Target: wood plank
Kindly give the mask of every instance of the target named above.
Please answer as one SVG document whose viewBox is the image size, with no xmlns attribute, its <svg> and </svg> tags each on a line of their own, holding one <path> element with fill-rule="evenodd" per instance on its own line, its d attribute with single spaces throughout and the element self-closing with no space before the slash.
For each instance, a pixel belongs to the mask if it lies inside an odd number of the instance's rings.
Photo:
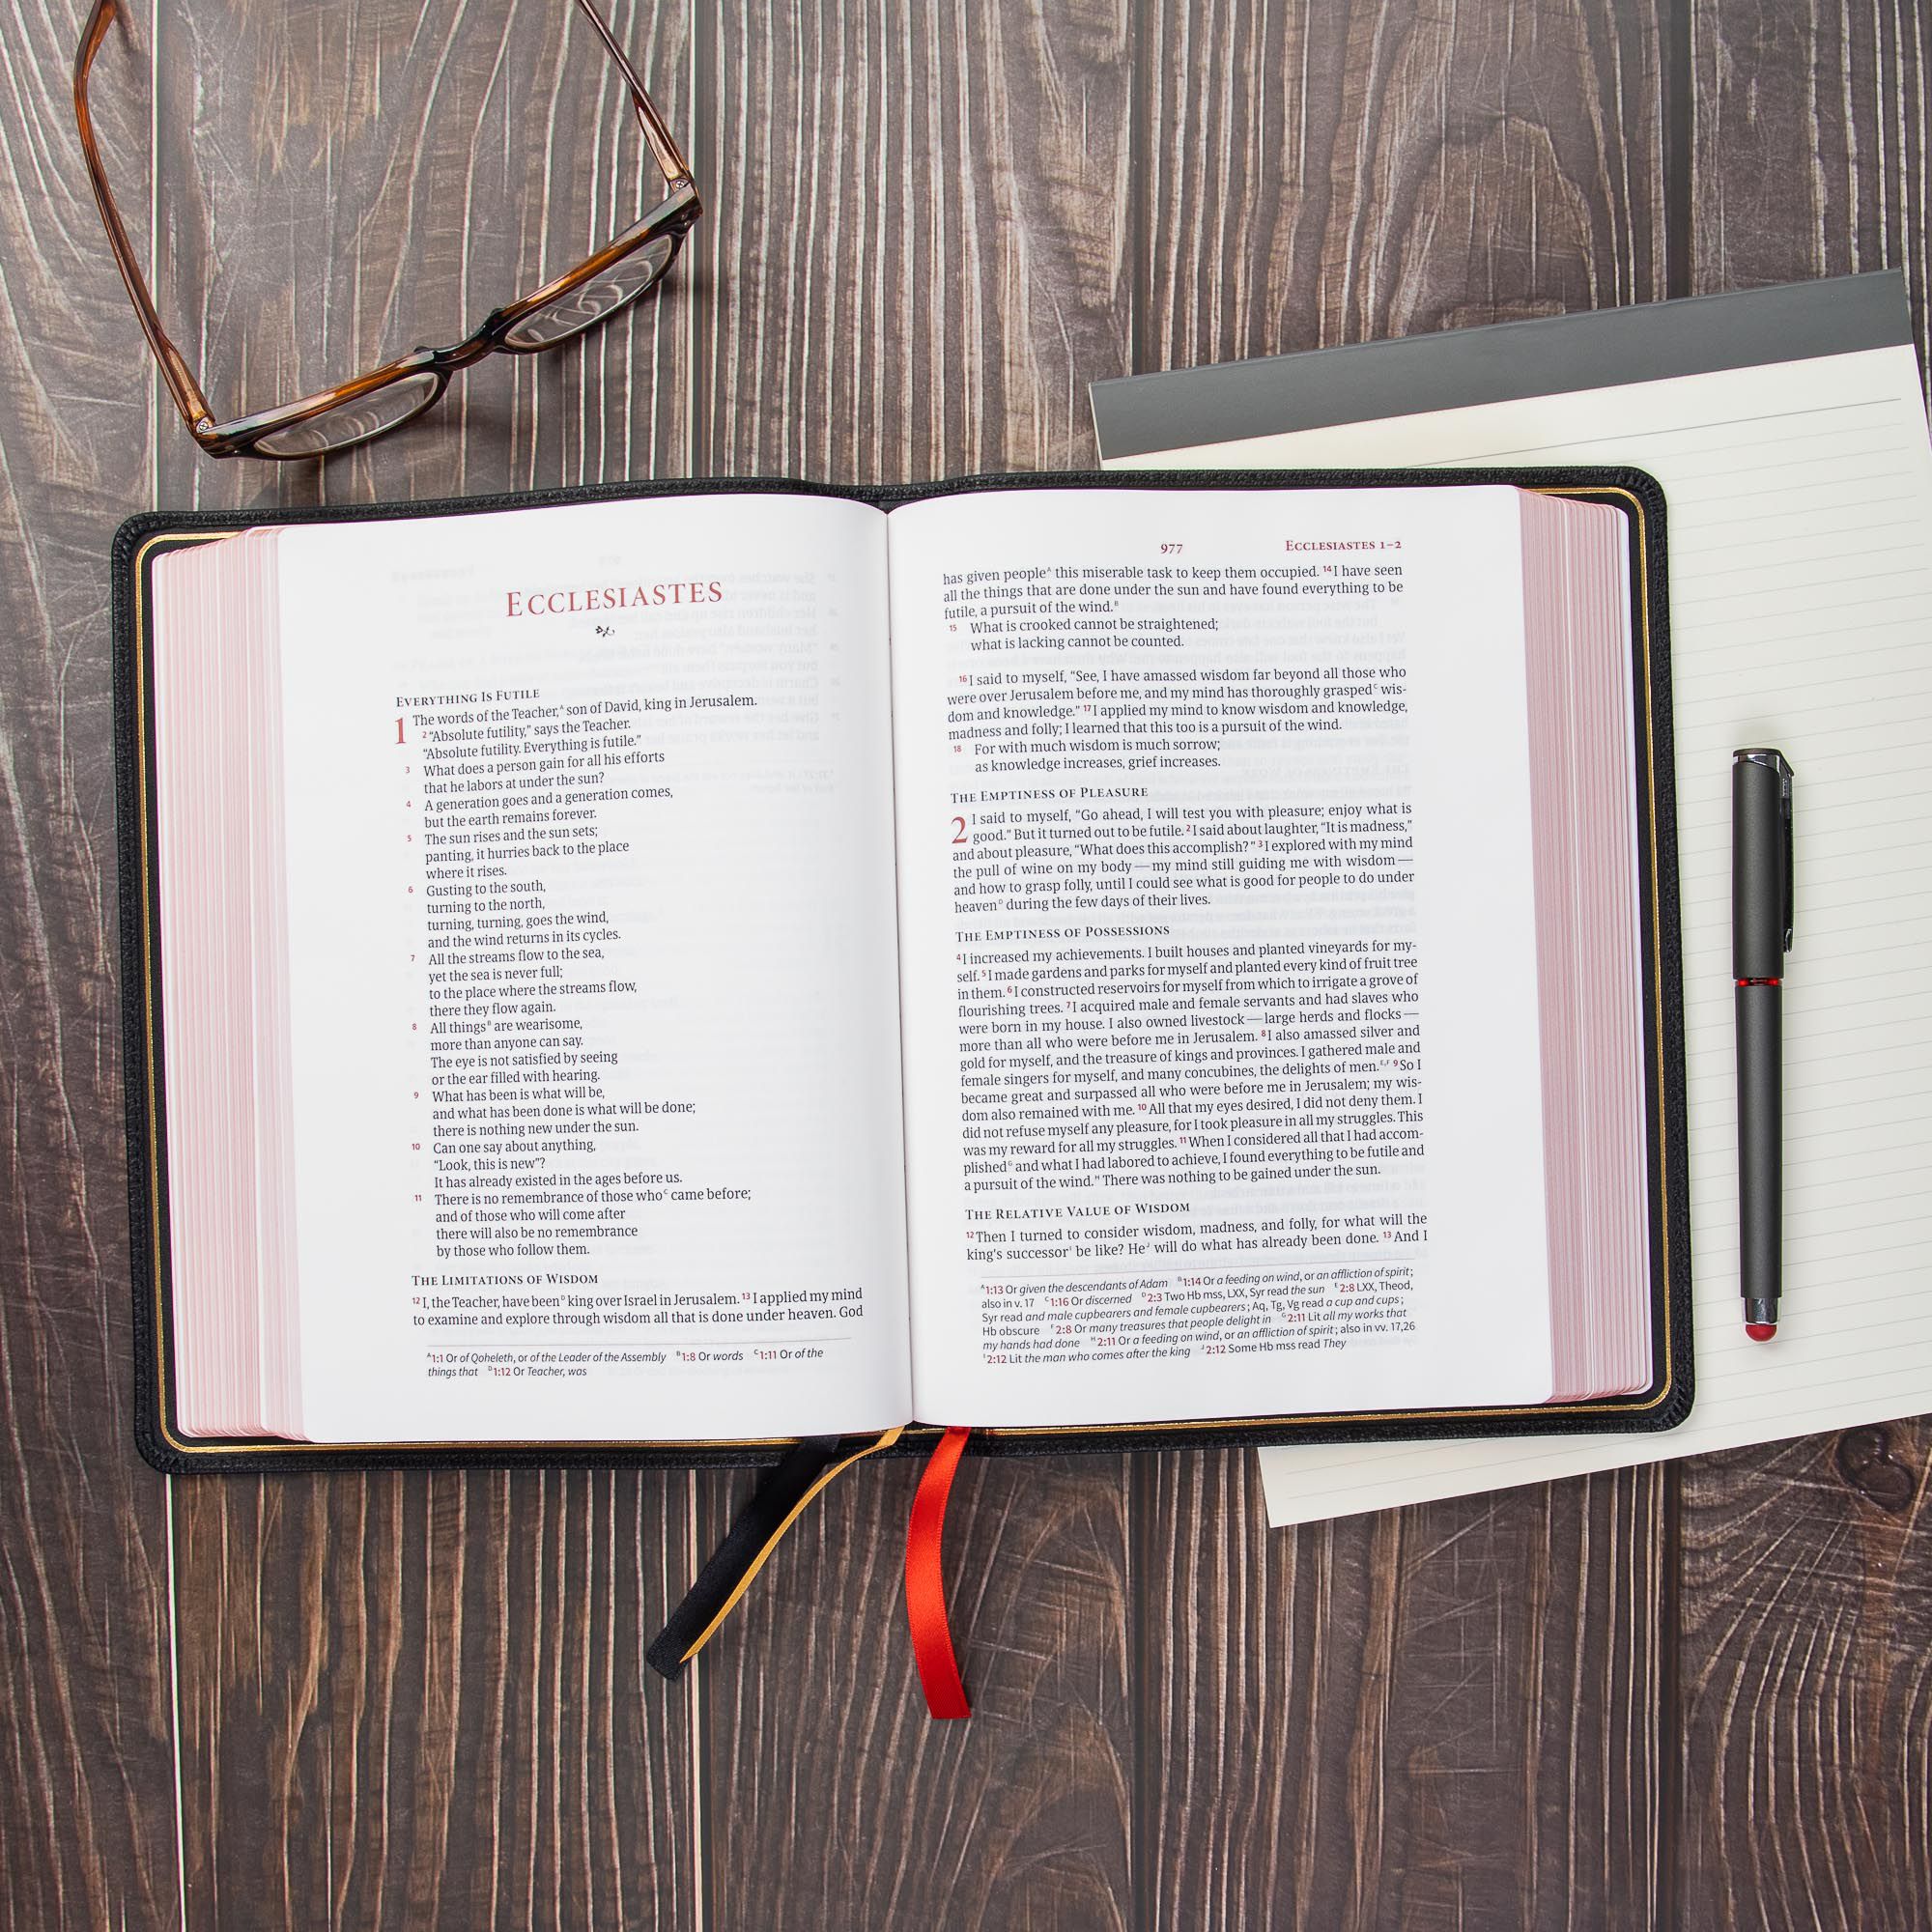
<svg viewBox="0 0 1932 1932">
<path fill-rule="evenodd" d="M 185 1804 L 190 1926 L 480 1927 L 692 1925 L 699 1889 L 690 1716 L 642 1688 L 641 1647 L 686 1566 L 694 1491 L 688 1475 L 523 1472 L 187 1482 L 178 1486 Z M 321 385 L 422 339 L 446 341 L 628 220 L 659 193 L 602 49 L 555 0 L 515 0 L 481 11 L 453 0 L 307 0 L 268 10 L 222 0 L 163 0 L 158 185 L 165 240 L 158 296 L 218 408 L 237 411 Z M 689 351 L 697 298 L 683 270 L 659 298 L 574 348 L 481 364 L 421 423 L 324 466 L 209 463 L 166 421 L 162 499 L 225 505 L 422 497 L 681 470 L 689 465 Z M 611 17 L 675 125 L 689 128 L 688 20 L 681 7 L 618 6 Z"/>
<path fill-rule="evenodd" d="M 1135 1479 L 1147 1887 L 1152 1923 L 1179 1922 L 1203 1898 L 1212 1922 L 1277 1926 L 1641 1925 L 1653 1922 L 1658 1834 L 1665 1772 L 1657 1710 L 1670 1644 L 1664 1599 L 1668 1477 L 1648 1471 L 1519 1491 L 1270 1536 L 1250 1458 L 1160 1459 Z M 1146 286 L 1138 305 L 1137 366 L 1179 365 L 1657 298 L 1667 291 L 1664 49 L 1655 17 L 1598 0 L 1554 0 L 1470 12 L 1404 5 L 1300 8 L 1271 0 L 1152 0 L 1148 16 Z"/>
<path fill-rule="evenodd" d="M 1151 1461 L 1136 1490 L 1137 1567 L 1144 1592 L 1137 1707 L 1145 1712 L 1141 1810 L 1150 1922 L 1289 1927 L 1644 1926 L 1654 1921 L 1662 1800 L 1658 1716 L 1663 1701 L 1667 1475 L 1657 1466 L 1270 1533 L 1252 1455 L 1231 1452 Z"/>
<path fill-rule="evenodd" d="M 751 0 L 724 0 L 699 45 L 699 99 L 715 100 L 704 171 L 718 182 L 717 213 L 702 241 L 715 307 L 695 441 L 700 470 L 881 481 L 986 470 L 1091 466 L 1095 460 L 1086 382 L 1127 369 L 1128 84 L 1124 11 L 1108 0 L 971 6 L 960 0 L 808 0 L 778 14 Z"/>
<path fill-rule="evenodd" d="M 1126 368 L 1128 75 L 1124 10 L 1094 0 L 1041 9 L 1023 0 L 812 0 L 780 11 L 731 0 L 699 43 L 700 94 L 717 98 L 705 166 L 720 181 L 719 217 L 706 239 L 716 308 L 696 412 L 696 462 L 705 470 L 882 480 L 1094 461 L 1085 381 Z M 1125 1477 L 1116 1458 L 969 1464 L 959 1479 L 947 1552 L 975 1717 L 962 1726 L 928 1721 L 911 1670 L 898 1577 L 915 1469 L 903 1463 L 854 1470 L 793 1536 L 701 1663 L 712 1812 L 710 1922 L 722 1927 L 1115 1926 L 1129 1921 Z M 722 1533 L 737 1487 L 713 1480 L 709 1533 Z"/>
<path fill-rule="evenodd" d="M 1123 1563 L 1127 1480 L 1122 1459 L 967 1459 L 955 1482 L 945 1543 L 953 1633 L 974 1714 L 966 1722 L 930 1721 L 918 1686 L 904 1621 L 902 1577 L 905 1527 L 921 1465 L 908 1460 L 860 1466 L 838 1482 L 788 1536 L 730 1623 L 695 1664 L 706 1712 L 710 1887 L 705 1926 L 765 1932 L 997 1926 L 1010 1932 L 1107 1932 L 1135 1923 L 1129 1865 L 1133 1719 L 1128 1700 L 1128 1596 Z"/>
<path fill-rule="evenodd" d="M 1685 1833 L 1677 1888 L 1681 1921 L 1719 1928 L 1932 1923 L 1932 1856 L 1922 1804 L 1929 1777 L 1925 1720 L 1932 1540 L 1923 1506 L 1932 1417 L 1690 1461 L 1684 1468 L 1681 1671 L 1685 1805 L 1701 1829 Z M 1693 9 L 1695 272 L 1700 292 L 1899 266 L 1907 273 L 1923 368 L 1932 368 L 1928 317 L 1928 87 L 1932 87 L 1932 23 L 1923 9 L 1873 0 L 1770 6 L 1755 0 L 1699 0 Z"/>
<path fill-rule="evenodd" d="M 1683 1923 L 1726 1928 L 1921 1925 L 1932 1921 L 1932 1850 L 1923 1799 L 1932 1782 L 1932 1522 L 1926 1512 L 1925 1473 L 1932 1431 L 1922 1422 L 1860 1429 L 1694 1461 L 1685 1473 L 1682 1670 L 1685 1732 L 1684 1805 L 1701 1826 L 1685 1834 L 1678 1891 Z"/>
<path fill-rule="evenodd" d="M 1903 0 L 1693 0 L 1695 274 L 1699 293 L 1898 267 L 1908 277 L 1924 369 L 1932 371 L 1926 302 L 1932 284 L 1932 15 Z"/>
<path fill-rule="evenodd" d="M 698 1831 L 687 1722 L 660 1697 L 640 1690 L 640 1653 L 685 1560 L 691 1476 L 526 1471 L 204 1480 L 179 1485 L 182 1712 L 189 1927 L 516 1928 L 685 1927 L 696 1923 Z"/>
<path fill-rule="evenodd" d="M 1142 37 L 1148 92 L 1141 113 L 1145 210 L 1134 366 L 1143 369 L 1188 365 L 1653 298 L 1665 289 L 1663 54 L 1655 12 L 1604 0 L 1524 0 L 1473 10 L 1366 0 L 1317 6 L 1283 0 L 1149 0 Z"/>
<path fill-rule="evenodd" d="M 177 1908 L 165 1485 L 140 1463 L 132 1442 L 127 1201 L 121 1104 L 106 555 L 116 522 L 141 504 L 149 465 L 149 363 L 82 173 L 68 85 L 79 15 L 68 10 L 0 4 L 0 1924 L 172 1927 Z M 103 143 L 140 205 L 147 162 L 145 68 L 117 44 L 99 62 L 98 113 Z"/>
</svg>

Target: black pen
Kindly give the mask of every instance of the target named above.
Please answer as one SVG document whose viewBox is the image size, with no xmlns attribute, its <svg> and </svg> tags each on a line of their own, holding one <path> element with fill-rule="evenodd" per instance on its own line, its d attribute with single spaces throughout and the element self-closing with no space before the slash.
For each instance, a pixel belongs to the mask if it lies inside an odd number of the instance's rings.
<svg viewBox="0 0 1932 1932">
<path fill-rule="evenodd" d="M 1781 1266 L 1781 983 L 1785 954 L 1792 943 L 1794 870 L 1792 803 L 1793 772 L 1781 753 L 1771 749 L 1744 749 L 1733 753 L 1733 948 L 1739 1144 L 1740 1283 L 1747 1336 L 1767 1342 L 1776 1333 Z"/>
</svg>

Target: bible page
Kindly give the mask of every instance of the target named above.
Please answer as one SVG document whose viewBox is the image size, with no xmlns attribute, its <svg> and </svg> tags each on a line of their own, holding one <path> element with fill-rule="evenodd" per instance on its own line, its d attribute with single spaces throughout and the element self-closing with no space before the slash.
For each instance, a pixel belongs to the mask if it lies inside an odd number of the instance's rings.
<svg viewBox="0 0 1932 1932">
<path fill-rule="evenodd" d="M 883 517 L 868 506 L 819 498 L 719 495 L 286 530 L 280 554 L 297 1221 L 305 1431 L 322 1441 L 753 1438 L 884 1427 L 908 1418 Z"/>
<path fill-rule="evenodd" d="M 986 493 L 903 506 L 890 520 L 915 1410 L 923 1422 L 1039 1427 L 1545 1401 L 1552 1388 L 1537 1034 L 1520 507 L 1512 489 L 1457 491 Z"/>
</svg>

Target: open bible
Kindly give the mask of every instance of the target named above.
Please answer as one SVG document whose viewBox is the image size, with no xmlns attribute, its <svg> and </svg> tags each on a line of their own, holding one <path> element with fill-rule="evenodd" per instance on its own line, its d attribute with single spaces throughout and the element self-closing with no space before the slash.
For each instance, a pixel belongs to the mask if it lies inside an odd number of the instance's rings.
<svg viewBox="0 0 1932 1932">
<path fill-rule="evenodd" d="M 921 1422 L 1028 1441 L 1668 1425 L 1689 1406 L 1675 924 L 1660 498 L 1642 477 L 1576 472 L 1539 479 L 1006 478 L 911 492 L 693 484 L 521 507 L 445 506 L 269 523 L 149 516 L 123 530 L 118 579 L 132 1194 L 148 1453 L 178 1467 L 298 1445 L 434 1456 L 683 1454 Z"/>
</svg>

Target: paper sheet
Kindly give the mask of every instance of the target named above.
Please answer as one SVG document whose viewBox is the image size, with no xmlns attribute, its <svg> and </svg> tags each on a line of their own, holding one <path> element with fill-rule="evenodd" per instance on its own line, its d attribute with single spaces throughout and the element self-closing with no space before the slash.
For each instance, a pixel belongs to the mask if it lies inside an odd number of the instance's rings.
<svg viewBox="0 0 1932 1932">
<path fill-rule="evenodd" d="M 1263 1450 L 1270 1522 L 1280 1526 L 1932 1410 L 1932 454 L 1913 351 L 1890 347 L 1149 454 L 1110 468 L 1634 463 L 1660 478 L 1668 498 L 1690 1131 L 1697 1396 L 1690 1420 L 1671 1434 Z M 1736 1264 L 1736 1139 L 1729 936 L 1729 764 L 1735 747 L 1777 745 L 1796 769 L 1797 918 L 1785 989 L 1785 1259 L 1783 1323 L 1775 1343 L 1751 1344 L 1742 1333 Z"/>
</svg>

